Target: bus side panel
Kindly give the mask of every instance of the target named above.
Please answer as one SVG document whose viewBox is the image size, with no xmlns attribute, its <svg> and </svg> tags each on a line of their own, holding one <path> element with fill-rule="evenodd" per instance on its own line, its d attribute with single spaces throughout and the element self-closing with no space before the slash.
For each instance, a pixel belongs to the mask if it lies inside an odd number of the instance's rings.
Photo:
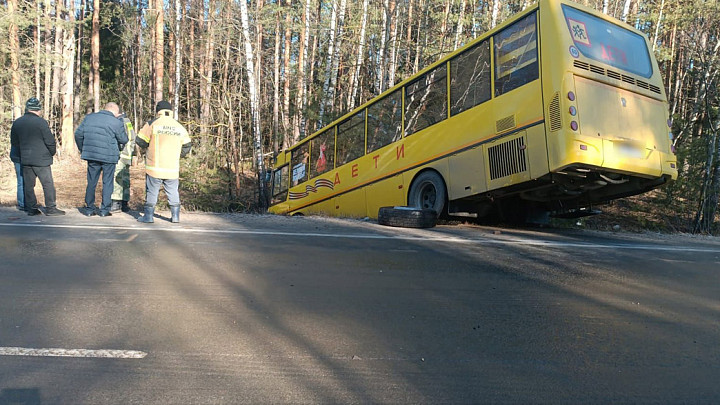
<svg viewBox="0 0 720 405">
<path fill-rule="evenodd" d="M 307 207 L 306 209 L 302 210 L 304 214 L 315 214 L 334 215 L 335 211 L 334 199 L 330 197 L 330 199 L 323 201 L 313 205 Z"/>
<path fill-rule="evenodd" d="M 385 206 L 403 206 L 406 202 L 405 194 L 406 190 L 403 183 L 403 176 L 399 174 L 392 177 L 370 185 L 366 188 L 367 208 L 367 216 L 371 218 L 377 218 L 378 214 L 379 208 Z"/>
<path fill-rule="evenodd" d="M 541 124 L 527 129 L 527 140 L 528 144 L 527 151 L 530 174 L 531 179 L 537 179 L 549 173 L 548 158 L 548 150 L 545 125 Z"/>
<path fill-rule="evenodd" d="M 360 188 L 348 193 L 343 194 L 338 196 L 333 199 L 334 203 L 334 208 L 333 215 L 339 217 L 363 217 L 367 216 L 366 195 L 366 188 Z"/>
<path fill-rule="evenodd" d="M 452 175 L 447 181 L 448 195 L 449 200 L 458 199 L 487 191 L 487 185 L 485 171 L 485 161 L 482 147 L 478 146 L 452 156 L 449 159 L 449 170 Z"/>
</svg>

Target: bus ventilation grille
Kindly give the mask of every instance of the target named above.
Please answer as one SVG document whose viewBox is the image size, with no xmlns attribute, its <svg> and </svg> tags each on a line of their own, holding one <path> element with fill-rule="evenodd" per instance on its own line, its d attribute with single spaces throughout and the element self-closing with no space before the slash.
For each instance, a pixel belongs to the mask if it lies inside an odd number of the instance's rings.
<svg viewBox="0 0 720 405">
<path fill-rule="evenodd" d="M 644 81 L 638 80 L 630 76 L 624 75 L 611 70 L 607 70 L 602 67 L 576 60 L 575 60 L 573 65 L 577 68 L 590 71 L 597 74 L 605 75 L 611 78 L 622 81 L 626 83 L 634 85 L 646 90 L 648 90 L 661 95 L 661 89 Z"/>
<path fill-rule="evenodd" d="M 506 131 L 515 128 L 516 124 L 514 115 L 513 115 L 506 117 L 497 121 L 496 122 L 496 132 L 498 133 Z"/>
<path fill-rule="evenodd" d="M 562 128 L 562 120 L 560 110 L 559 92 L 556 92 L 550 103 L 549 107 L 550 129 L 552 132 L 556 132 Z"/>
<path fill-rule="evenodd" d="M 509 141 L 492 147 L 488 149 L 488 157 L 490 172 L 490 178 L 492 180 L 523 172 L 527 170 L 526 156 L 525 155 L 526 146 L 524 142 L 524 137 L 519 137 Z"/>
</svg>

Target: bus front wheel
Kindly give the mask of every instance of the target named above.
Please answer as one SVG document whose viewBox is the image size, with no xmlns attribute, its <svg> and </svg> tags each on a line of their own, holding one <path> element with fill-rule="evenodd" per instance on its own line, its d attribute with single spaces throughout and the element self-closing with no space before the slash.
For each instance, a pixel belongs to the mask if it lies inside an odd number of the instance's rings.
<svg viewBox="0 0 720 405">
<path fill-rule="evenodd" d="M 408 206 L 423 209 L 431 209 L 435 211 L 437 216 L 440 216 L 444 211 L 447 199 L 446 194 L 446 187 L 442 178 L 437 172 L 431 171 L 427 171 L 420 174 L 412 183 L 408 197 Z"/>
</svg>

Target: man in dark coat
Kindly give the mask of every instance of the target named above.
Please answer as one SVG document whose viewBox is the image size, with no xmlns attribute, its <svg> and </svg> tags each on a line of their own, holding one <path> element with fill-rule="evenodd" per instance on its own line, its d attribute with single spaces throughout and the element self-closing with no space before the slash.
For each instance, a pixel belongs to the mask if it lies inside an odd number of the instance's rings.
<svg viewBox="0 0 720 405">
<path fill-rule="evenodd" d="M 39 179 L 44 191 L 45 201 L 45 215 L 51 216 L 58 215 L 65 215 L 64 211 L 57 209 L 56 202 L 56 192 L 52 175 L 51 167 L 56 150 L 56 142 L 47 122 L 41 116 L 42 106 L 37 98 L 33 97 L 27 100 L 25 114 L 14 121 L 11 128 L 11 146 L 15 148 L 15 154 L 19 157 L 23 172 L 24 206 L 29 216 L 36 215 L 43 213 L 38 209 L 37 199 L 34 190 L 36 179 Z"/>
<path fill-rule="evenodd" d="M 127 135 L 123 123 L 117 118 L 120 114 L 120 107 L 115 103 L 109 101 L 101 111 L 87 115 L 75 132 L 75 141 L 81 153 L 81 158 L 87 161 L 87 185 L 85 199 L 86 206 L 83 213 L 88 216 L 95 215 L 96 211 L 95 202 L 95 191 L 101 172 L 103 177 L 102 190 L 102 202 L 98 214 L 103 217 L 111 215 L 111 198 L 113 191 L 113 180 L 116 164 L 119 159 L 120 151 L 128 141 Z"/>
</svg>

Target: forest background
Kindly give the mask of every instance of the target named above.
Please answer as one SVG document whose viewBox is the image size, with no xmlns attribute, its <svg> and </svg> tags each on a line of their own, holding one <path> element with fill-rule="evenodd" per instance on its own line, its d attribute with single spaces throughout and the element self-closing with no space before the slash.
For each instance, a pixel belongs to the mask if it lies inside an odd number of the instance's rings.
<svg viewBox="0 0 720 405">
<path fill-rule="evenodd" d="M 117 101 L 137 127 L 152 117 L 156 100 L 171 100 L 178 118 L 191 132 L 195 148 L 190 158 L 183 161 L 182 193 L 193 194 L 192 208 L 213 211 L 262 211 L 266 200 L 261 186 L 272 153 L 288 147 L 314 131 L 475 38 L 531 4 L 529 0 L 261 0 L 242 1 L 175 0 L 2 0 L 0 14 L 0 57 L 6 68 L 0 72 L 0 131 L 7 135 L 13 120 L 23 113 L 25 99 L 37 95 L 59 144 L 58 159 L 66 166 L 82 167 L 72 133 L 86 113 L 99 110 L 106 101 Z M 720 92 L 720 5 L 717 0 L 579 0 L 648 34 L 665 81 L 680 172 L 678 182 L 641 196 L 621 200 L 606 209 L 605 220 L 587 220 L 587 224 L 600 224 L 623 220 L 639 229 L 719 234 L 718 207 L 720 192 Z M 12 171 L 8 156 L 9 136 L 0 136 L 0 166 L 6 175 Z"/>
</svg>

